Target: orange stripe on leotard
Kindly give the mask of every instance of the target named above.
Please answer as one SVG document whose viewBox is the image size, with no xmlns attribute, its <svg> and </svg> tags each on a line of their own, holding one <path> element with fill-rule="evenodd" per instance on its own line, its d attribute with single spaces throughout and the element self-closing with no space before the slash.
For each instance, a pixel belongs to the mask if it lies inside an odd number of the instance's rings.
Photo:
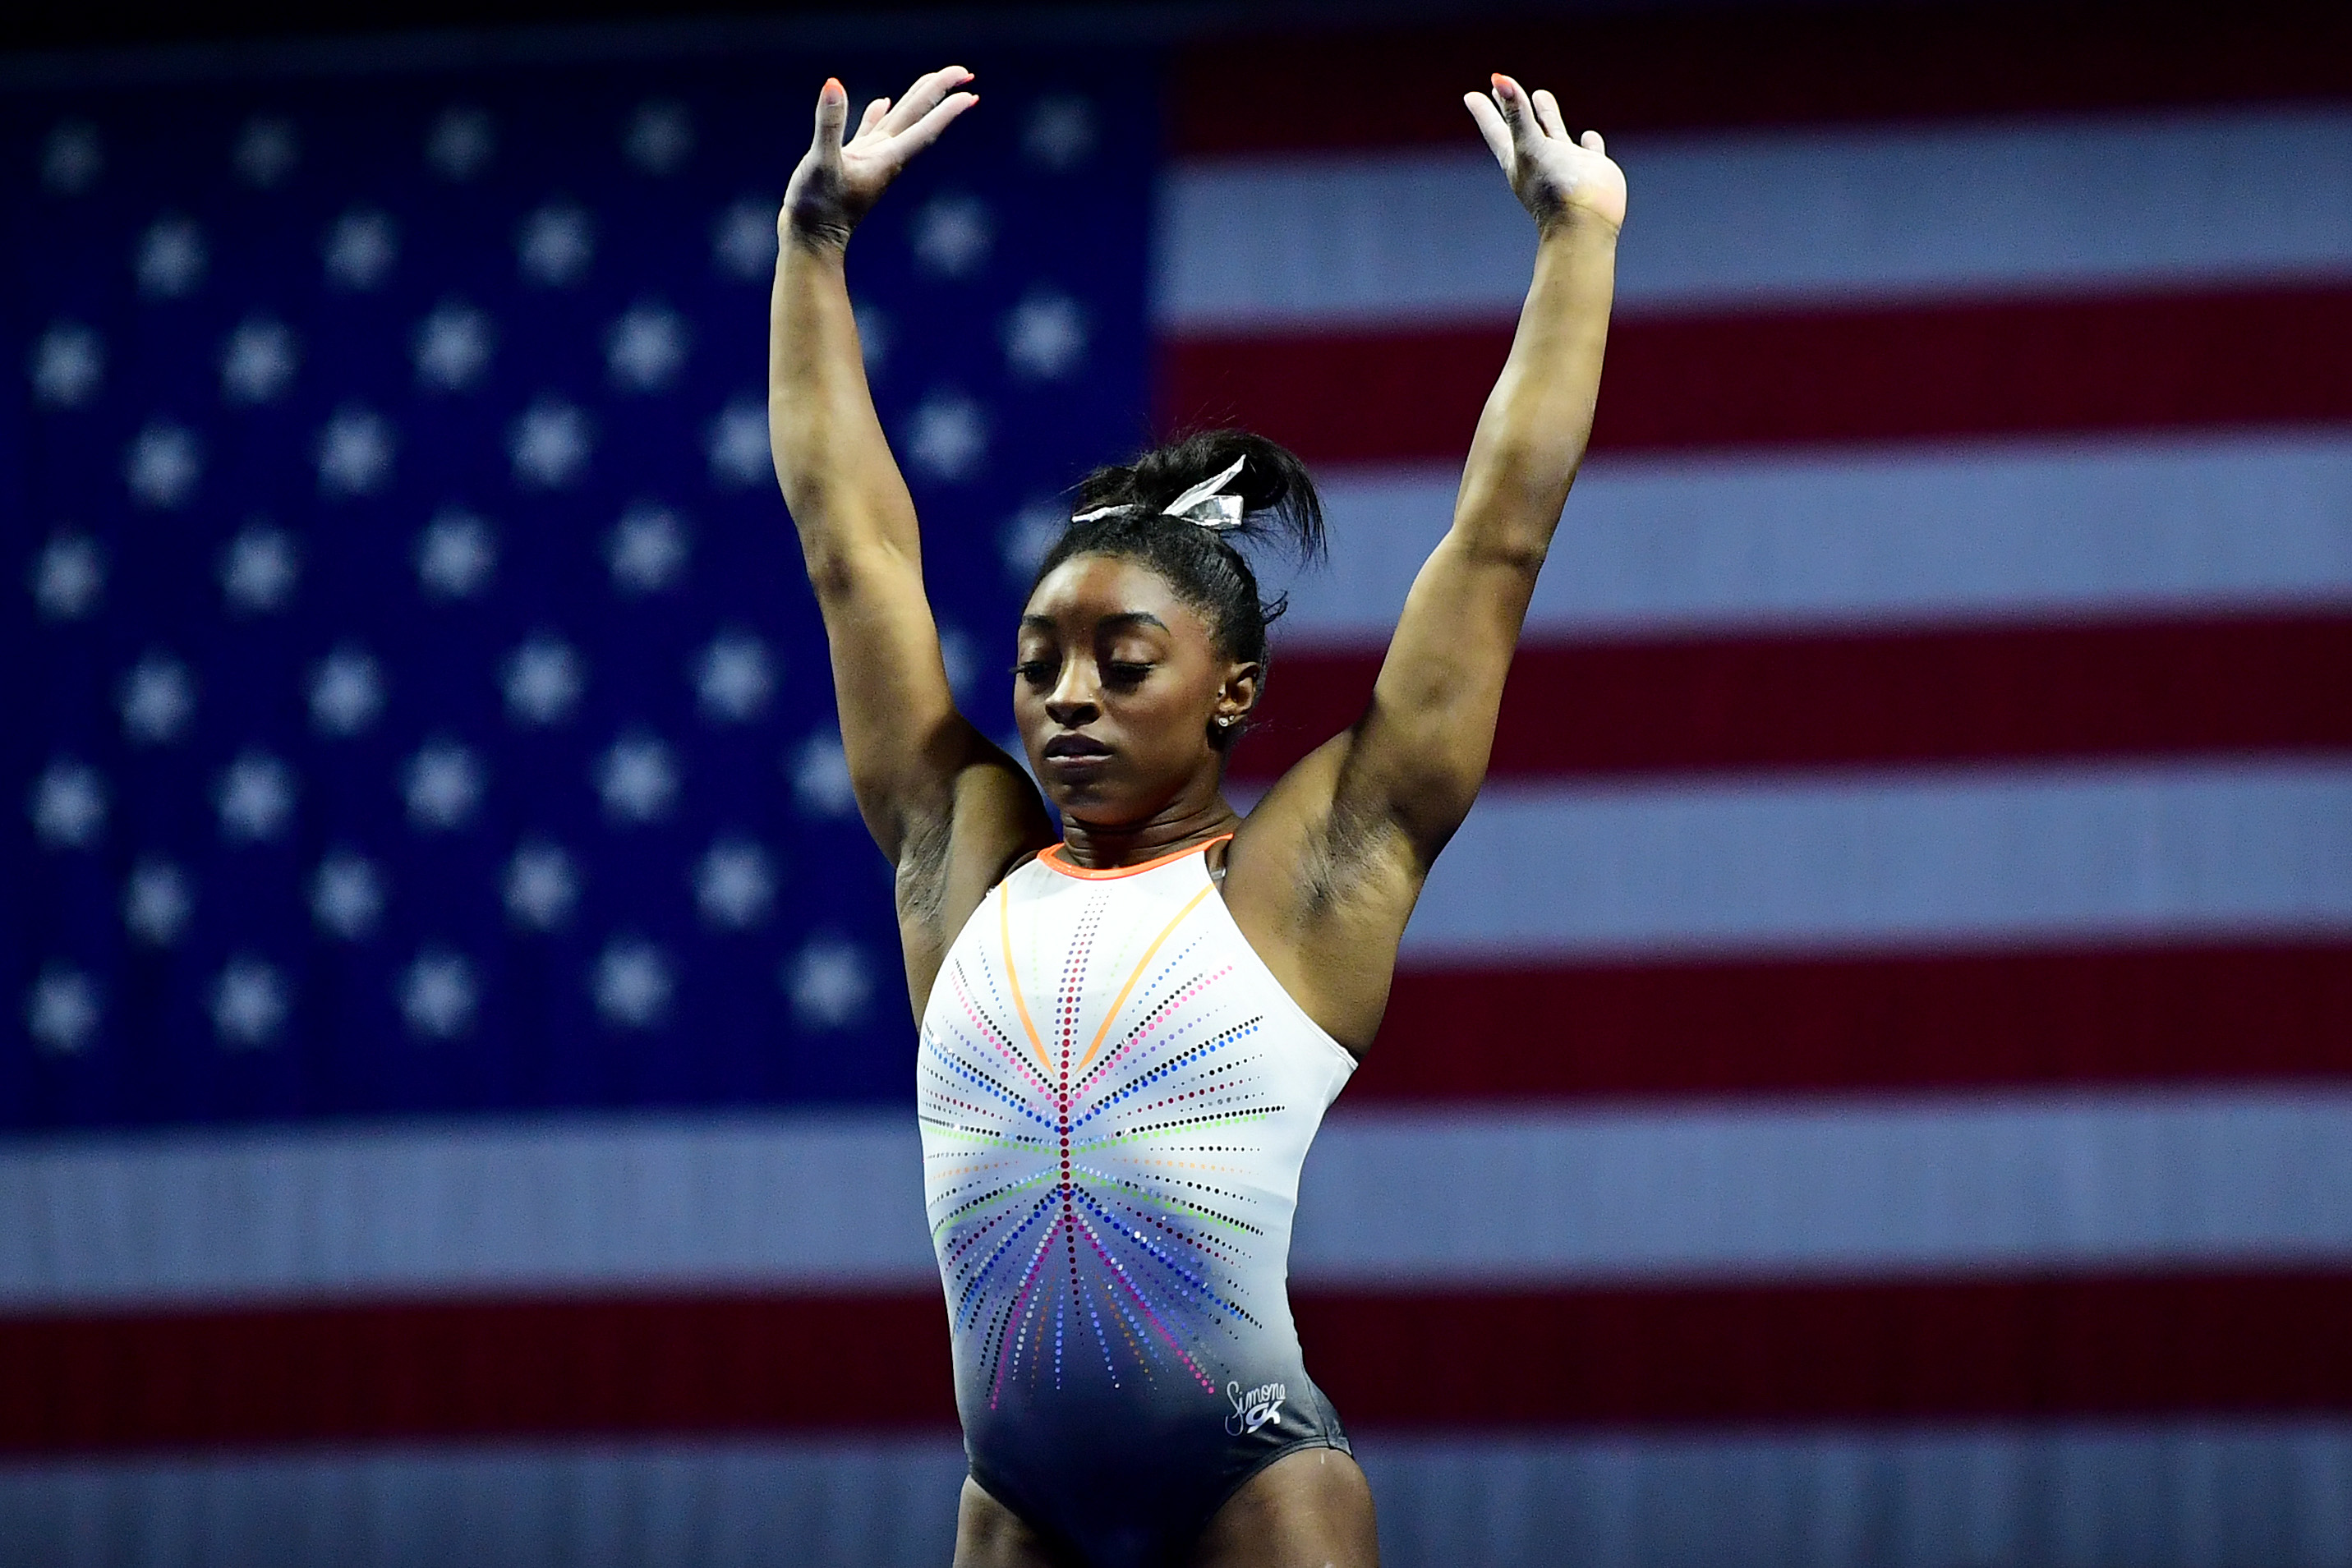
<svg viewBox="0 0 2352 1568">
<path fill-rule="evenodd" d="M 1043 1045 L 1025 1004 L 1019 983 L 1011 946 L 1009 921 L 1009 893 L 1006 884 L 1000 884 L 999 890 L 1001 941 L 1005 974 L 1024 1033 L 1047 1073 L 1055 1071 L 1052 1061 Z"/>
<path fill-rule="evenodd" d="M 1214 890 L 1214 883 L 1202 887 L 1167 924 L 1144 952 L 1104 1016 L 1097 1034 L 1074 1071 L 1083 1071 L 1104 1042 L 1111 1027 L 1142 974 L 1160 948 L 1181 923 Z"/>
</svg>

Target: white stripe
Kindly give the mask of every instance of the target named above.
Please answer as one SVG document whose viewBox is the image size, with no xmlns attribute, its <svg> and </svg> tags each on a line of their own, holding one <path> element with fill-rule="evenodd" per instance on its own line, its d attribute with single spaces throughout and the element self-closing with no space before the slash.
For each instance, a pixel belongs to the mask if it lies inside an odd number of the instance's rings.
<svg viewBox="0 0 2352 1568">
<path fill-rule="evenodd" d="M 2352 606 L 2352 440 L 2314 436 L 1979 445 L 1963 452 L 1664 461 L 1598 457 L 1579 479 L 1530 607 L 1529 637 L 1580 638 L 1920 622 Z M 1415 574 L 1450 522 L 1459 467 L 1335 470 L 1318 477 L 1334 540 L 1329 565 L 1297 577 L 1276 647 L 1384 646 Z"/>
<path fill-rule="evenodd" d="M 1955 127 L 1612 139 L 1612 152 L 1628 173 L 1632 207 L 1619 257 L 1618 300 L 1630 310 L 2250 282 L 2290 275 L 2352 273 L 2352 117 L 2340 110 L 2277 110 Z M 1528 285 L 1534 230 L 1465 120 L 1461 151 L 1180 162 L 1166 175 L 1157 226 L 1155 312 L 1176 333 L 1342 328 L 1513 317 Z"/>
<path fill-rule="evenodd" d="M 1391 1568 L 1483 1568 L 1571 1562 L 1592 1568 L 1734 1563 L 1757 1568 L 1941 1568 L 1958 1563 L 2163 1563 L 2178 1568 L 2340 1568 L 2352 1563 L 2352 1427 L 2340 1420 L 2272 1420 L 1678 1434 L 1352 1434 L 1377 1501 L 1381 1560 Z M 718 1568 L 792 1561 L 857 1568 L 933 1568 L 950 1557 L 963 1454 L 950 1438 L 905 1441 L 744 1442 L 414 1448 L 353 1453 L 80 1460 L 0 1468 L 0 1568 L 427 1568 L 462 1561 L 532 1568 Z"/>
<path fill-rule="evenodd" d="M 405 1126 L 370 1131 L 287 1130 L 15 1142 L 0 1147 L 0 1302 L 14 1306 L 279 1297 L 713 1287 L 752 1284 L 918 1286 L 937 1281 L 924 1219 L 919 1147 L 910 1107 L 903 1113 Z"/>
<path fill-rule="evenodd" d="M 2168 936 L 2352 932 L 2352 760 L 2148 767 L 2069 766 L 1533 788 L 1490 785 L 1432 873 L 1403 945 L 1410 963 L 1688 953 L 1901 950 Z"/>
<path fill-rule="evenodd" d="M 1302 1285 L 1389 1288 L 2021 1271 L 2352 1260 L 2352 1092 L 2335 1091 L 2067 1095 L 1781 1105 L 1740 1111 L 1381 1112 L 1336 1119 L 1311 1155 L 1302 1182 L 1292 1273 Z M 1529 1049 L 1574 1050 L 1573 1020 L 1559 1020 L 1560 1036 Z"/>
<path fill-rule="evenodd" d="M 1296 1277 L 1316 1285 L 1583 1280 L 2352 1260 L 2352 1094 L 2219 1091 L 1888 1099 L 1865 1105 L 1777 1103 L 1748 1111 L 1370 1112 L 1335 1115 L 1307 1164 L 1294 1257 Z M 302 1131 L 167 1141 L 121 1137 L 16 1147 L 0 1158 L 0 1305 L 13 1311 L 642 1289 L 936 1290 L 921 1209 L 919 1151 L 907 1116 L 876 1113 L 826 1130 L 793 1116 L 750 1122 L 613 1124 L 592 1130 L 437 1127 L 383 1134 Z"/>
</svg>

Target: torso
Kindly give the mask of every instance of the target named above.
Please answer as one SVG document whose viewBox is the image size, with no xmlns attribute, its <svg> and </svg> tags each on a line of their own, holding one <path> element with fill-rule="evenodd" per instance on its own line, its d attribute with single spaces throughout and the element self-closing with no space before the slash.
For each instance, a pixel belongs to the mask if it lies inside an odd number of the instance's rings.
<svg viewBox="0 0 2352 1568">
<path fill-rule="evenodd" d="M 1304 1373 L 1286 1299 L 1287 1252 L 1300 1166 L 1326 1108 L 1353 1071 L 1354 1059 L 1296 1002 L 1233 918 L 1199 844 L 1162 861 L 1101 873 L 1073 866 L 1058 845 L 1015 870 L 983 898 L 945 955 L 923 1016 L 918 1083 L 930 1219 L 950 1318 L 958 1396 L 976 1478 L 1013 1507 L 1074 1540 L 1195 1513 L 1267 1458 L 1306 1443 L 1338 1441 L 1336 1422 Z"/>
</svg>

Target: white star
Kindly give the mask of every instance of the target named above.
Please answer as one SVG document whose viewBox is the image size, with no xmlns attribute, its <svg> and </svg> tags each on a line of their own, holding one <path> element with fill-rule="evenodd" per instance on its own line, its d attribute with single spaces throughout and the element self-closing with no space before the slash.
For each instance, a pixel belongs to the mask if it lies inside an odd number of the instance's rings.
<svg viewBox="0 0 2352 1568">
<path fill-rule="evenodd" d="M 211 1010 L 215 1030 L 225 1046 L 234 1049 L 248 1049 L 268 1044 L 282 1029 L 289 1005 L 286 985 L 275 967 L 251 956 L 242 956 L 231 960 L 219 974 L 214 986 Z"/>
<path fill-rule="evenodd" d="M 384 701 L 384 685 L 376 660 L 364 651 L 347 644 L 331 652 L 314 667 L 308 693 L 313 727 L 328 737 L 351 737 L 367 729 L 380 714 Z"/>
<path fill-rule="evenodd" d="M 983 411 L 969 399 L 951 392 L 934 392 L 915 412 L 909 423 L 907 444 L 909 458 L 918 468 L 933 478 L 953 481 L 969 476 L 978 465 L 988 443 Z"/>
<path fill-rule="evenodd" d="M 720 633 L 695 657 L 692 674 L 704 714 L 718 722 L 749 722 L 765 707 L 775 684 L 775 673 L 765 644 L 756 636 L 737 630 Z"/>
<path fill-rule="evenodd" d="M 411 348 L 419 384 L 435 391 L 461 391 L 472 385 L 486 369 L 493 348 L 493 332 L 488 318 L 481 311 L 457 301 L 445 301 L 419 323 Z"/>
<path fill-rule="evenodd" d="M 714 262 L 721 271 L 747 282 L 765 279 L 772 270 L 778 252 L 777 203 L 747 196 L 723 210 L 712 225 L 711 237 Z"/>
<path fill-rule="evenodd" d="M 497 564 L 497 542 L 488 526 L 479 517 L 455 508 L 444 508 L 419 533 L 414 558 L 421 587 L 431 597 L 456 600 L 473 596 L 488 586 Z"/>
<path fill-rule="evenodd" d="M 767 919 L 775 895 L 776 881 L 768 855 L 758 844 L 745 838 L 728 838 L 715 842 L 698 862 L 694 874 L 697 903 L 706 922 L 720 929 L 747 929 Z"/>
<path fill-rule="evenodd" d="M 338 410 L 322 429 L 316 445 L 320 493 L 331 497 L 363 496 L 379 489 L 389 476 L 394 455 L 394 429 L 384 418 L 363 408 L 350 406 Z"/>
<path fill-rule="evenodd" d="M 566 643 L 543 633 L 535 635 L 518 647 L 507 660 L 502 675 L 503 695 L 513 723 L 529 726 L 550 726 L 569 717 L 584 686 L 584 670 L 579 655 Z"/>
<path fill-rule="evenodd" d="M 68 407 L 81 405 L 97 391 L 104 372 L 104 345 L 97 331 L 82 324 L 60 320 L 50 327 L 37 341 L 29 358 L 28 373 L 37 400 L 50 405 Z"/>
<path fill-rule="evenodd" d="M 1082 161 L 1094 146 L 1096 132 L 1093 111 L 1087 99 L 1068 95 L 1057 95 L 1040 99 L 1031 111 L 1023 137 L 1024 151 L 1032 160 L 1050 169 L 1066 170 Z"/>
<path fill-rule="evenodd" d="M 588 214 L 578 206 L 558 201 L 540 208 L 527 217 L 517 233 L 518 265 L 526 280 L 547 287 L 568 287 L 583 277 L 593 257 L 594 243 Z"/>
<path fill-rule="evenodd" d="M 106 573 L 105 555 L 95 540 L 83 534 L 59 534 L 52 537 L 35 560 L 27 578 L 37 607 L 45 619 L 58 621 L 78 619 L 94 608 L 103 591 Z"/>
<path fill-rule="evenodd" d="M 673 101 L 654 99 L 640 106 L 632 117 L 624 134 L 624 150 L 631 162 L 646 172 L 659 177 L 674 172 L 692 151 L 696 141 L 692 123 L 684 107 Z"/>
<path fill-rule="evenodd" d="M 240 177 L 256 188 L 269 189 L 279 184 L 299 159 L 299 139 L 291 122 L 278 116 L 257 116 L 247 122 L 233 149 L 232 162 Z"/>
<path fill-rule="evenodd" d="M 429 163 L 446 178 L 458 182 L 468 181 L 486 168 L 495 152 L 495 133 L 488 115 L 481 110 L 468 106 L 454 106 L 444 110 L 428 133 L 425 153 Z"/>
<path fill-rule="evenodd" d="M 655 1026 L 667 1008 L 674 984 L 670 966 L 660 948 L 642 940 L 618 936 L 607 945 L 593 968 L 592 985 L 595 1005 L 607 1022 L 617 1027 L 648 1029 Z"/>
<path fill-rule="evenodd" d="M 462 956 L 443 949 L 427 948 L 420 952 L 401 977 L 399 1005 L 411 1031 L 430 1039 L 450 1039 L 464 1032 L 472 1025 L 478 1003 L 478 988 L 471 966 Z"/>
<path fill-rule="evenodd" d="M 658 738 L 645 733 L 630 733 L 618 737 L 595 766 L 595 782 L 608 816 L 619 823 L 643 823 L 666 816 L 674 804 L 678 789 L 677 769 L 670 748 Z"/>
<path fill-rule="evenodd" d="M 968 195 L 944 194 L 936 196 L 914 216 L 912 244 L 918 262 L 929 271 L 949 277 L 962 277 L 983 263 L 992 242 L 992 223 L 987 210 L 978 200 Z"/>
<path fill-rule="evenodd" d="M 788 765 L 797 802 L 805 815 L 823 818 L 845 817 L 856 809 L 853 782 L 843 743 L 836 733 L 820 731 L 806 737 Z"/>
<path fill-rule="evenodd" d="M 615 590 L 635 595 L 656 592 L 672 586 L 682 574 L 690 550 L 687 532 L 672 512 L 656 505 L 641 504 L 625 514 L 609 535 L 605 550 Z"/>
<path fill-rule="evenodd" d="M 258 403 L 273 401 L 289 382 L 299 363 L 299 349 L 292 330 L 280 322 L 262 315 L 247 319 L 232 333 L 223 348 L 220 370 L 224 397 L 232 402 Z"/>
<path fill-rule="evenodd" d="M 430 739 L 413 755 L 404 768 L 402 783 L 411 823 L 422 831 L 449 831 L 462 827 L 473 818 L 485 785 L 485 771 L 476 756 L 462 745 L 446 738 Z"/>
<path fill-rule="evenodd" d="M 356 208 L 341 215 L 329 230 L 321 247 L 327 279 L 341 287 L 362 292 L 373 290 L 387 279 L 397 258 L 398 235 L 391 216 L 374 209 Z"/>
<path fill-rule="evenodd" d="M 1044 558 L 1068 528 L 1070 507 L 1052 498 L 1031 502 L 1005 524 L 999 533 L 999 549 L 1008 580 L 1024 587 L 1030 583 Z"/>
<path fill-rule="evenodd" d="M 580 878 L 571 857 L 562 849 L 547 843 L 526 843 L 518 848 L 504 874 L 504 900 L 510 917 L 519 925 L 533 930 L 552 930 L 568 922 L 576 905 L 580 891 Z"/>
<path fill-rule="evenodd" d="M 165 653 L 152 651 L 123 675 L 119 690 L 119 706 L 126 735 L 136 744 L 163 744 L 178 739 L 184 732 L 195 708 L 195 685 L 184 664 Z"/>
<path fill-rule="evenodd" d="M 45 141 L 41 159 L 42 181 L 49 189 L 62 194 L 77 194 L 91 187 L 102 171 L 105 160 L 97 129 L 85 120 L 70 120 L 57 123 Z"/>
<path fill-rule="evenodd" d="M 175 508 L 190 497 L 202 471 L 204 455 L 195 436 L 185 428 L 162 421 L 150 421 L 131 441 L 126 452 L 124 472 L 126 482 L 134 497 L 144 505 L 164 509 Z"/>
<path fill-rule="evenodd" d="M 360 941 L 372 932 L 384 906 L 385 894 L 381 874 L 372 862 L 352 852 L 338 850 L 326 856 L 318 867 L 311 883 L 310 905 L 313 919 L 324 933 L 345 941 Z"/>
<path fill-rule="evenodd" d="M 1087 331 L 1084 317 L 1076 302 L 1063 295 L 1042 291 L 1031 293 L 1007 317 L 1003 327 L 1003 340 L 1009 366 L 1017 374 L 1037 380 L 1057 380 L 1077 367 L 1086 353 Z"/>
<path fill-rule="evenodd" d="M 797 1024 L 811 1032 L 845 1029 L 857 1022 L 866 1009 L 873 990 L 868 963 L 860 949 L 838 938 L 820 937 L 810 941 L 782 971 L 779 977 L 789 997 Z"/>
<path fill-rule="evenodd" d="M 282 608 L 291 595 L 299 575 L 299 553 L 292 538 L 285 531 L 256 522 L 245 526 L 223 550 L 218 570 L 222 590 L 231 610 L 241 614 L 267 613 Z"/>
<path fill-rule="evenodd" d="M 709 424 L 706 439 L 711 478 L 721 488 L 743 488 L 771 478 L 774 469 L 765 406 L 750 398 L 740 398 L 727 404 Z"/>
<path fill-rule="evenodd" d="M 142 294 L 152 298 L 175 298 L 190 293 L 203 278 L 208 257 L 202 232 L 191 219 L 169 214 L 157 219 L 142 235 L 135 256 L 134 268 Z"/>
<path fill-rule="evenodd" d="M 624 391 L 652 393 L 672 383 L 687 354 L 688 334 L 682 318 L 657 301 L 641 301 L 614 322 L 605 338 L 607 370 L 613 382 Z"/>
<path fill-rule="evenodd" d="M 86 848 L 96 844 L 103 831 L 109 802 L 106 783 L 95 769 L 75 760 L 63 758 L 52 760 L 35 782 L 26 806 L 37 837 L 51 848 Z"/>
<path fill-rule="evenodd" d="M 96 986 L 86 973 L 55 962 L 45 965 L 26 995 L 25 1016 L 27 1031 L 46 1051 L 58 1055 L 73 1055 L 85 1049 L 100 1023 L 100 1005 Z"/>
<path fill-rule="evenodd" d="M 285 764 L 268 754 L 248 749 L 234 759 L 217 779 L 215 795 L 222 835 L 232 842 L 258 842 L 277 838 L 286 826 L 295 800 L 295 779 Z"/>
<path fill-rule="evenodd" d="M 122 914 L 126 927 L 139 939 L 155 946 L 167 946 L 178 941 L 193 911 L 193 897 L 186 874 L 169 861 L 143 860 L 133 868 L 124 884 Z"/>
<path fill-rule="evenodd" d="M 544 394 L 518 417 L 509 431 L 509 445 L 516 484 L 528 487 L 556 489 L 567 487 L 580 478 L 589 458 L 592 442 L 588 419 L 581 409 Z"/>
</svg>

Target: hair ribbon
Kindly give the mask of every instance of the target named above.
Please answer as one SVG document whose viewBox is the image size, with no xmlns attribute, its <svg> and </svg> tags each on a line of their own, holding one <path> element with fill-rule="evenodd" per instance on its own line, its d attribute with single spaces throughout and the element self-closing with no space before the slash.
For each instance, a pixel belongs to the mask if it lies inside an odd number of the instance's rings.
<svg viewBox="0 0 2352 1568">
<path fill-rule="evenodd" d="M 1242 472 L 1247 461 L 1244 454 L 1219 474 L 1185 490 L 1159 513 L 1222 533 L 1239 528 L 1244 520 L 1244 503 L 1242 497 L 1222 493 L 1224 486 Z M 1073 523 L 1082 523 L 1136 507 L 1131 503 L 1096 508 L 1072 517 Z"/>
</svg>

